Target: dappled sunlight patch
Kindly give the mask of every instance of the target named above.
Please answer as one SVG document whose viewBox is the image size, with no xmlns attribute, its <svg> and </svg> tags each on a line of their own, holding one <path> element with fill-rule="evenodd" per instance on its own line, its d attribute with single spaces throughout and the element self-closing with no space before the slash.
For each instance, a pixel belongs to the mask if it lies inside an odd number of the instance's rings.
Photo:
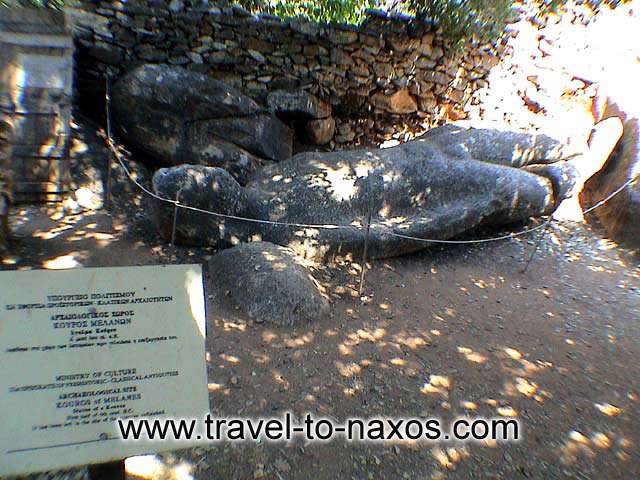
<svg viewBox="0 0 640 480">
<path fill-rule="evenodd" d="M 377 328 L 373 330 L 367 329 L 360 329 L 355 332 L 355 336 L 352 332 L 347 337 L 353 339 L 353 337 L 359 340 L 368 341 L 374 343 L 382 339 L 387 334 L 386 329 L 382 328 Z"/>
<path fill-rule="evenodd" d="M 460 406 L 465 409 L 468 410 L 477 410 L 478 407 L 476 403 L 471 401 L 460 401 Z"/>
<path fill-rule="evenodd" d="M 46 231 L 35 230 L 32 234 L 32 238 L 38 238 L 44 240 L 50 240 L 68 231 L 73 229 L 73 225 L 61 225 Z"/>
<path fill-rule="evenodd" d="M 477 280 L 472 278 L 471 280 L 473 284 L 477 287 L 481 289 L 483 289 L 487 288 L 488 285 L 484 280 L 480 279 Z M 495 287 L 495 285 L 491 285 L 493 286 L 494 289 Z"/>
<path fill-rule="evenodd" d="M 614 417 L 619 415 L 622 411 L 622 409 L 616 406 L 612 405 L 608 403 L 596 403 L 594 404 L 598 411 L 610 417 Z"/>
<path fill-rule="evenodd" d="M 261 352 L 251 352 L 251 356 L 253 359 L 255 363 L 262 365 L 266 364 L 271 360 L 269 356 Z"/>
<path fill-rule="evenodd" d="M 588 458 L 594 458 L 594 453 L 591 447 L 591 441 L 579 431 L 574 430 L 568 433 L 568 438 L 560 448 L 560 452 L 559 453 L 561 462 L 565 465 L 571 465 L 575 464 L 580 456 L 585 456 Z"/>
<path fill-rule="evenodd" d="M 515 349 L 507 347 L 504 350 L 508 357 L 514 360 L 519 360 L 523 357 L 522 353 Z"/>
<path fill-rule="evenodd" d="M 334 364 L 340 374 L 344 377 L 351 377 L 357 375 L 362 371 L 362 367 L 358 363 L 354 363 L 354 362 L 346 364 L 337 360 Z"/>
<path fill-rule="evenodd" d="M 519 368 L 511 369 L 506 369 L 516 376 L 525 377 L 537 374 L 549 368 L 553 367 L 553 363 L 547 361 L 539 360 L 532 362 L 525 359 L 521 359 L 518 363 L 520 364 Z"/>
<path fill-rule="evenodd" d="M 52 270 L 57 270 L 77 268 L 82 266 L 82 260 L 86 259 L 87 252 L 70 252 L 70 253 L 56 257 L 46 260 L 42 263 L 42 268 Z"/>
<path fill-rule="evenodd" d="M 431 454 L 441 468 L 449 470 L 454 470 L 457 464 L 461 462 L 462 460 L 470 457 L 469 449 L 465 446 L 459 447 L 451 447 L 444 449 L 438 446 L 431 449 Z"/>
<path fill-rule="evenodd" d="M 222 327 L 223 331 L 227 332 L 236 331 L 243 332 L 247 329 L 246 323 L 242 322 L 235 322 L 223 319 L 216 322 L 216 326 Z"/>
<path fill-rule="evenodd" d="M 194 480 L 193 474 L 194 466 L 190 463 L 176 458 L 172 455 L 163 456 L 153 455 L 142 455 L 125 459 L 125 470 L 129 478 L 135 478 L 153 480 Z"/>
<path fill-rule="evenodd" d="M 388 218 L 391 212 L 391 207 L 389 203 L 385 202 L 378 212 L 378 216 L 384 218 Z"/>
<path fill-rule="evenodd" d="M 272 343 L 278 339 L 278 335 L 273 332 L 269 330 L 264 330 L 266 331 L 263 331 L 261 336 L 263 341 L 268 344 Z"/>
<path fill-rule="evenodd" d="M 314 336 L 313 332 L 308 332 L 304 334 L 297 337 L 294 337 L 287 335 L 283 338 L 283 343 L 286 347 L 290 348 L 301 347 L 312 342 L 314 340 Z"/>
<path fill-rule="evenodd" d="M 354 397 L 361 393 L 362 393 L 364 387 L 364 383 L 357 379 L 352 379 L 349 386 L 343 388 L 343 392 L 345 396 L 350 397 Z"/>
<path fill-rule="evenodd" d="M 142 479 L 152 479 L 157 478 L 164 473 L 165 466 L 161 460 L 156 455 L 145 455 L 141 456 L 130 457 L 125 460 L 125 465 L 126 473 Z"/>
<path fill-rule="evenodd" d="M 102 189 L 101 186 L 93 185 L 92 184 L 92 188 L 84 187 L 79 188 L 75 192 L 75 199 L 78 205 L 83 208 L 90 210 L 98 210 L 103 207 L 103 203 L 102 192 L 95 193 Z"/>
<path fill-rule="evenodd" d="M 408 229 L 411 225 L 407 216 L 396 216 L 387 218 L 380 222 L 388 227 L 399 226 L 402 228 Z"/>
<path fill-rule="evenodd" d="M 220 358 L 229 363 L 236 364 L 240 363 L 240 362 L 239 358 L 233 355 L 226 354 L 222 352 L 219 356 Z"/>
<path fill-rule="evenodd" d="M 359 189 L 356 185 L 357 178 L 351 168 L 348 164 L 338 165 L 335 168 L 322 162 L 317 161 L 311 163 L 322 171 L 320 174 L 311 175 L 309 183 L 310 187 L 318 187 L 329 192 L 334 200 L 339 202 L 346 201 L 357 195 Z"/>
<path fill-rule="evenodd" d="M 516 393 L 511 391 L 511 388 L 515 388 L 517 392 L 526 397 L 530 397 L 534 396 L 538 388 L 537 384 L 526 379 L 518 376 L 515 380 L 515 384 L 511 384 L 506 388 L 507 394 L 511 394 Z"/>
<path fill-rule="evenodd" d="M 457 349 L 458 352 L 464 355 L 467 360 L 471 362 L 481 364 L 487 362 L 487 357 L 477 352 L 474 352 L 471 348 L 459 346 Z"/>
<path fill-rule="evenodd" d="M 424 384 L 420 391 L 424 394 L 437 394 L 447 398 L 449 394 L 449 391 L 452 387 L 452 382 L 448 377 L 440 375 L 430 375 L 429 382 Z"/>
<path fill-rule="evenodd" d="M 610 438 L 606 434 L 599 432 L 593 432 L 590 437 L 591 442 L 598 448 L 603 449 L 609 449 L 612 444 Z"/>
<path fill-rule="evenodd" d="M 193 466 L 190 464 L 183 462 L 171 468 L 171 474 L 174 480 L 191 480 L 195 477 L 192 476 Z"/>
<path fill-rule="evenodd" d="M 280 385 L 281 388 L 286 391 L 290 389 L 290 383 L 289 383 L 281 372 L 277 370 L 272 370 L 271 373 L 272 373 L 272 377 L 277 384 Z"/>
<path fill-rule="evenodd" d="M 349 356 L 353 354 L 353 350 L 350 347 L 343 343 L 342 343 L 338 345 L 338 349 L 341 355 L 345 356 Z"/>
<path fill-rule="evenodd" d="M 518 414 L 516 410 L 513 407 L 509 406 L 501 406 L 496 409 L 496 411 L 500 416 L 507 417 L 516 417 Z"/>
<path fill-rule="evenodd" d="M 430 339 L 422 336 L 411 335 L 404 331 L 400 331 L 399 333 L 393 335 L 393 341 L 397 343 L 399 346 L 403 346 L 407 347 L 412 350 L 416 350 L 422 347 L 428 346 L 430 343 Z"/>
<path fill-rule="evenodd" d="M 431 452 L 433 457 L 438 463 L 442 467 L 448 469 L 453 469 L 455 465 L 449 458 L 445 451 L 439 447 L 434 447 Z"/>
</svg>

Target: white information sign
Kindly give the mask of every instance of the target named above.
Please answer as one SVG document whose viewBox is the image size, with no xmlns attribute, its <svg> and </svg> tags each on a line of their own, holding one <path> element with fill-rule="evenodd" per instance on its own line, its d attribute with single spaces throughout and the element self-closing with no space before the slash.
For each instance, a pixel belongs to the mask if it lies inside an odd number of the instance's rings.
<svg viewBox="0 0 640 480">
<path fill-rule="evenodd" d="M 59 271 L 0 271 L 0 470 L 0 476 L 41 471 L 120 459 L 133 455 L 187 447 L 188 443 L 122 441 L 116 420 L 131 418 L 201 418 L 209 411 L 205 359 L 205 306 L 201 266 L 193 265 L 172 265 L 143 267 L 87 268 Z"/>
</svg>

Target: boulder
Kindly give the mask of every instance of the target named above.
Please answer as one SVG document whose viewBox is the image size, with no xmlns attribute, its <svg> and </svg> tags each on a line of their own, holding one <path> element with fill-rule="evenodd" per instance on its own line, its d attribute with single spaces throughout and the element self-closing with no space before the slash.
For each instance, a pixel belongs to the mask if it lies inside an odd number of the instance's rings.
<svg viewBox="0 0 640 480">
<path fill-rule="evenodd" d="M 275 90 L 268 93 L 267 98 L 267 105 L 271 111 L 290 117 L 305 119 L 317 119 L 326 118 L 331 115 L 331 105 L 319 99 L 315 96 L 304 90 L 299 89 L 297 90 Z"/>
<path fill-rule="evenodd" d="M 372 102 L 375 107 L 390 113 L 399 114 L 406 114 L 415 112 L 419 109 L 416 100 L 412 97 L 407 89 L 402 89 L 390 95 L 386 95 L 381 92 L 375 94 L 372 98 Z"/>
<path fill-rule="evenodd" d="M 290 158 L 292 153 L 292 131 L 271 114 L 260 113 L 249 116 L 212 119 L 200 122 L 195 127 L 198 135 L 203 135 L 203 140 L 212 136 L 217 140 L 225 139 L 254 154 L 271 160 L 280 161 Z"/>
<path fill-rule="evenodd" d="M 633 94 L 629 103 L 622 100 L 615 101 L 610 97 L 604 109 L 603 119 L 618 117 L 622 122 L 623 126 L 622 137 L 603 168 L 587 181 L 580 196 L 580 202 L 583 209 L 587 209 L 609 196 L 626 182 L 640 174 L 640 103 L 633 104 Z M 608 201 L 586 216 L 586 220 L 601 224 L 610 236 L 634 248 L 640 248 L 640 184 L 639 180 L 630 184 Z"/>
<path fill-rule="evenodd" d="M 319 260 L 340 256 L 362 254 L 365 234 L 362 221 L 370 212 L 372 217 L 369 251 L 372 258 L 382 258 L 414 252 L 429 247 L 429 243 L 406 238 L 448 239 L 484 226 L 508 224 L 551 213 L 573 185 L 574 171 L 572 163 L 560 160 L 561 145 L 543 139 L 484 130 L 445 129 L 436 130 L 419 139 L 387 149 L 368 149 L 336 152 L 305 152 L 278 164 L 273 164 L 254 173 L 246 187 L 241 186 L 224 170 L 209 167 L 187 166 L 159 170 L 154 177 L 153 188 L 158 195 L 172 199 L 180 189 L 182 203 L 226 215 L 248 217 L 251 221 L 180 210 L 178 242 L 192 245 L 223 246 L 256 238 L 292 248 L 299 254 Z M 164 237 L 169 238 L 173 215 L 173 206 L 160 205 L 155 211 L 155 221 Z M 554 168 L 538 168 L 534 173 L 513 167 L 514 165 L 546 165 Z M 477 139 L 485 133 L 496 145 L 481 147 Z M 520 155 L 525 144 L 537 153 L 522 160 Z M 469 151 L 479 156 L 470 159 Z M 444 140 L 454 134 L 456 140 Z M 280 225 L 278 221 L 296 225 Z"/>
<path fill-rule="evenodd" d="M 261 165 L 261 159 L 282 160 L 291 157 L 292 133 L 282 122 L 267 112 L 253 100 L 235 89 L 206 75 L 167 65 L 143 65 L 128 73 L 115 84 L 113 91 L 113 111 L 115 124 L 119 132 L 127 143 L 163 165 L 179 165 L 185 163 L 209 165 L 227 169 L 243 184 L 246 180 L 247 174 Z"/>
<path fill-rule="evenodd" d="M 328 118 L 309 120 L 305 126 L 305 131 L 310 142 L 315 145 L 324 145 L 330 142 L 335 133 L 336 123 L 334 117 L 328 117 Z"/>
<path fill-rule="evenodd" d="M 209 276 L 208 293 L 213 295 L 213 301 L 221 306 L 228 305 L 241 311 L 256 322 L 264 322 L 280 325 L 296 325 L 301 323 L 320 320 L 329 314 L 329 303 L 321 293 L 318 284 L 309 270 L 302 265 L 290 249 L 265 242 L 243 243 L 214 255 L 209 263 Z"/>
</svg>

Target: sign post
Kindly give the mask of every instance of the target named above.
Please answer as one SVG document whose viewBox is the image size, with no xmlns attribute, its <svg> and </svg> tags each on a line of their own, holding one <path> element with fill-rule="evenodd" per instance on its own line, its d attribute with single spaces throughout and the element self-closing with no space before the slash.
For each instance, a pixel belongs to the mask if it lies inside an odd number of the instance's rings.
<svg viewBox="0 0 640 480">
<path fill-rule="evenodd" d="M 205 358 L 205 307 L 201 267 L 194 264 L 144 267 L 92 268 L 57 271 L 0 272 L 0 396 L 0 409 L 3 413 L 3 427 L 0 431 L 0 476 L 22 474 L 70 467 L 76 465 L 117 463 L 113 468 L 122 470 L 121 460 L 129 456 L 188 447 L 197 441 L 123 441 L 117 426 L 117 419 L 154 418 L 201 418 L 209 411 Z M 107 467 L 94 468 L 92 479 Z"/>
</svg>

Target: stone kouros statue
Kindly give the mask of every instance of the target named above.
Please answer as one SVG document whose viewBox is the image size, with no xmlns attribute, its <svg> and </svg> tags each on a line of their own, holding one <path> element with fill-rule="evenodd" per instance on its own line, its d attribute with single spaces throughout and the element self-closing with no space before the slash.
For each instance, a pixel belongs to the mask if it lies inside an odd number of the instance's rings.
<svg viewBox="0 0 640 480">
<path fill-rule="evenodd" d="M 562 145 L 548 137 L 493 130 L 472 129 L 444 126 L 430 131 L 418 139 L 387 149 L 365 149 L 348 151 L 300 153 L 287 160 L 258 169 L 249 176 L 245 186 L 241 186 L 226 170 L 215 167 L 187 164 L 158 170 L 153 177 L 153 188 L 156 194 L 169 199 L 179 198 L 182 204 L 227 215 L 264 221 L 254 222 L 184 210 L 180 211 L 175 242 L 187 245 L 226 247 L 242 242 L 260 240 L 288 247 L 308 258 L 326 260 L 331 257 L 361 254 L 364 244 L 366 218 L 371 215 L 369 253 L 372 258 L 397 256 L 426 248 L 431 244 L 404 237 L 427 239 L 449 239 L 481 227 L 521 223 L 531 218 L 550 214 L 573 189 L 576 179 L 576 171 L 571 162 L 563 159 Z M 165 240 L 171 238 L 174 207 L 157 200 L 154 210 L 154 221 Z M 277 222 L 299 224 L 294 226 L 284 225 Z"/>
</svg>

